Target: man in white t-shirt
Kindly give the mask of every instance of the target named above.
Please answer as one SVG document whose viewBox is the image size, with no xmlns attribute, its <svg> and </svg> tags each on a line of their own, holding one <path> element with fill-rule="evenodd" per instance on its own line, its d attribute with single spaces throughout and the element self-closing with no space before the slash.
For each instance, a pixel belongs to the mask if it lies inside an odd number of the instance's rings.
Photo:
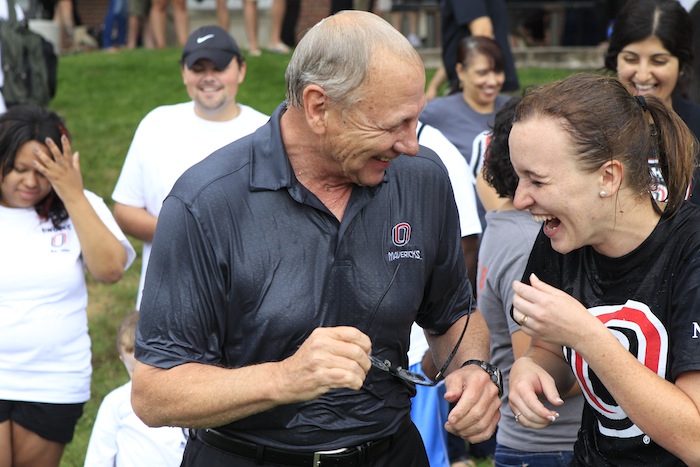
<svg viewBox="0 0 700 467">
<path fill-rule="evenodd" d="M 436 128 L 419 122 L 417 129 L 417 138 L 420 144 L 433 150 L 440 158 L 448 172 L 459 217 L 463 251 L 470 281 L 475 285 L 478 250 L 478 239 L 483 230 L 478 213 L 474 188 L 474 179 L 466 160 L 458 149 Z M 446 467 L 450 465 L 447 443 L 447 432 L 444 427 L 449 409 L 448 403 L 444 398 L 444 385 L 434 386 L 416 386 L 416 396 L 412 398 L 411 418 L 422 436 L 431 467 Z M 422 329 L 415 322 L 411 329 L 408 357 L 409 370 L 423 375 L 422 361 L 429 350 L 428 343 Z"/>
<path fill-rule="evenodd" d="M 190 35 L 182 52 L 181 69 L 183 81 L 192 100 L 185 103 L 158 107 L 145 116 L 137 128 L 112 197 L 115 202 L 114 215 L 123 231 L 143 241 L 142 268 L 136 307 L 140 305 L 145 275 L 158 216 L 163 201 L 179 177 L 190 167 L 221 147 L 253 132 L 269 120 L 268 116 L 236 101 L 236 94 L 245 77 L 246 65 L 237 43 L 231 35 L 220 27 L 211 25 L 199 28 Z"/>
<path fill-rule="evenodd" d="M 451 182 L 456 205 L 459 214 L 462 239 L 462 247 L 468 274 L 472 287 L 475 288 L 478 247 L 478 239 L 482 231 L 481 222 L 479 218 L 474 187 L 475 180 L 466 161 L 456 146 L 450 142 L 444 134 L 434 127 L 419 122 L 417 129 L 417 137 L 420 144 L 433 150 L 440 158 L 446 168 Z"/>
</svg>

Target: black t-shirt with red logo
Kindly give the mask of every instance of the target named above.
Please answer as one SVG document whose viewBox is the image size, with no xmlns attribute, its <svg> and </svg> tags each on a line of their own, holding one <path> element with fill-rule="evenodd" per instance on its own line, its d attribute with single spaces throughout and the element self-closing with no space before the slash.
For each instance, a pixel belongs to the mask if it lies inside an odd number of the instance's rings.
<svg viewBox="0 0 700 467">
<path fill-rule="evenodd" d="M 534 245 L 524 276 L 524 282 L 533 272 L 543 281 L 566 292 L 576 298 L 606 325 L 640 362 L 666 380 L 673 382 L 681 373 L 700 369 L 700 207 L 686 202 L 675 216 L 661 221 L 641 246 L 621 258 L 610 258 L 599 254 L 589 245 L 562 256 L 552 249 L 550 240 L 541 231 Z M 574 465 L 617 466 L 647 465 L 664 466 L 685 465 L 679 459 L 655 443 L 630 420 L 576 350 L 564 347 L 564 354 L 578 380 L 586 399 L 580 432 L 575 447 Z"/>
</svg>

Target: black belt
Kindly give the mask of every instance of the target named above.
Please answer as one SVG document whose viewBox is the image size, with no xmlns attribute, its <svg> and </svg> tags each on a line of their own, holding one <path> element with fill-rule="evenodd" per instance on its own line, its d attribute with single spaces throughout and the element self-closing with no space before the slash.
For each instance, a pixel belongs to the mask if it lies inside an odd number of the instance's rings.
<svg viewBox="0 0 700 467">
<path fill-rule="evenodd" d="M 299 452 L 274 448 L 267 446 L 259 445 L 230 437 L 212 429 L 191 430 L 191 434 L 206 444 L 237 456 L 247 458 L 260 463 L 274 463 L 294 466 L 325 467 L 329 466 L 338 467 L 362 467 L 390 449 L 394 435 L 352 447 L 326 451 L 308 452 Z"/>
</svg>

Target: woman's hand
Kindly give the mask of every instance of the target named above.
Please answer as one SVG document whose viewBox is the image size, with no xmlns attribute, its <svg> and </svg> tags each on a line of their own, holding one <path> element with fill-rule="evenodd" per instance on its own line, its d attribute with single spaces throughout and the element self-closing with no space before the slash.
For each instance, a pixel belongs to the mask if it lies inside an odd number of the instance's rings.
<svg viewBox="0 0 700 467">
<path fill-rule="evenodd" d="M 591 341 L 591 337 L 597 332 L 607 332 L 603 323 L 589 312 L 583 305 L 570 295 L 541 281 L 536 275 L 532 274 L 530 278 L 531 286 L 516 280 L 513 284 L 513 318 L 520 324 L 521 328 L 526 334 L 552 344 L 573 348 L 579 350 L 579 346 Z"/>
<path fill-rule="evenodd" d="M 541 402 L 539 395 L 544 394 L 548 401 L 557 407 L 564 403 L 560 396 L 553 377 L 530 358 L 523 357 L 516 360 L 511 369 L 509 383 L 509 404 L 517 422 L 523 426 L 531 428 L 543 428 L 555 421 L 559 414 L 555 411 L 549 409 Z"/>
<path fill-rule="evenodd" d="M 51 138 L 46 139 L 45 144 L 51 154 L 49 154 L 38 147 L 34 149 L 37 157 L 35 163 L 35 167 L 50 183 L 56 193 L 66 206 L 84 196 L 82 176 L 80 171 L 79 158 L 79 152 L 72 153 L 70 142 L 64 134 L 61 139 L 63 153 Z"/>
</svg>

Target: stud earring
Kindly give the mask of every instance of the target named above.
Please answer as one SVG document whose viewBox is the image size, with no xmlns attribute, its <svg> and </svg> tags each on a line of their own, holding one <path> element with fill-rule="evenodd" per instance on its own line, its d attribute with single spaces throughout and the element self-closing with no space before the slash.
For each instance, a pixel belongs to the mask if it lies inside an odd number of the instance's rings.
<svg viewBox="0 0 700 467">
<path fill-rule="evenodd" d="M 607 195 L 608 194 L 604 191 L 600 191 L 599 195 L 601 198 L 605 198 Z"/>
</svg>

